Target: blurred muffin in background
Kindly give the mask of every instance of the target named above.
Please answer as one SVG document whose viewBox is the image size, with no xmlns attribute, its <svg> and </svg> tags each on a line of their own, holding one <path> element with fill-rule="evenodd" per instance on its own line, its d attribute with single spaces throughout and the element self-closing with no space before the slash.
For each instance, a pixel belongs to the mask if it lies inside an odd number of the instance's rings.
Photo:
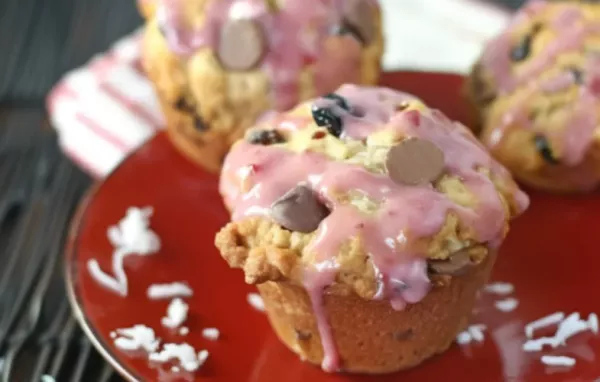
<svg viewBox="0 0 600 382">
<path fill-rule="evenodd" d="M 380 9 L 376 0 L 180 0 L 142 1 L 139 8 L 148 19 L 144 39 L 143 65 L 154 84 L 167 120 L 167 130 L 174 144 L 192 160 L 211 171 L 217 171 L 232 142 L 243 136 L 245 130 L 270 109 L 288 110 L 302 100 L 321 94 L 329 93 L 343 83 L 375 84 L 378 79 L 383 46 Z"/>
<path fill-rule="evenodd" d="M 481 58 L 474 66 L 468 84 L 468 94 L 480 117 L 480 138 L 496 158 L 508 167 L 518 179 L 537 188 L 561 192 L 580 192 L 597 189 L 600 178 L 600 50 L 600 3 L 588 1 L 531 1 L 517 13 L 508 27 L 502 34 L 488 43 Z"/>
</svg>

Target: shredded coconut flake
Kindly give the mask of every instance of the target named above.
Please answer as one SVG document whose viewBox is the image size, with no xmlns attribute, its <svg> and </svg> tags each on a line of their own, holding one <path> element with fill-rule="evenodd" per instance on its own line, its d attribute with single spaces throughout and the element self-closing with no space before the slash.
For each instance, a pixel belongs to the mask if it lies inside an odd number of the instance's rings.
<svg viewBox="0 0 600 382">
<path fill-rule="evenodd" d="M 580 315 L 577 311 L 568 316 L 560 323 L 555 335 L 555 339 L 561 344 L 564 345 L 568 339 L 575 335 L 588 329 L 588 322 L 581 320 Z"/>
<path fill-rule="evenodd" d="M 559 341 L 553 337 L 540 337 L 542 338 L 527 340 L 523 345 L 523 351 L 528 352 L 542 351 L 544 345 L 548 345 L 554 348 L 559 345 Z"/>
<path fill-rule="evenodd" d="M 484 338 L 484 336 L 483 332 L 486 328 L 486 326 L 481 324 L 475 324 L 477 325 L 472 325 L 468 327 L 468 331 L 471 336 L 472 340 L 473 340 L 477 342 L 483 342 Z"/>
<path fill-rule="evenodd" d="M 155 352 L 159 345 L 160 340 L 156 338 L 153 329 L 150 328 L 143 325 L 136 325 L 130 328 L 117 329 L 117 333 L 119 336 L 114 341 L 115 346 L 120 349 L 130 351 L 143 349 L 148 352 Z"/>
<path fill-rule="evenodd" d="M 200 359 L 200 354 L 196 355 L 195 349 L 190 345 L 186 343 L 179 344 L 169 343 L 164 345 L 163 349 L 159 352 L 151 353 L 149 356 L 150 361 L 161 363 L 164 363 L 176 359 L 184 370 L 191 372 L 198 370 L 202 365 L 206 359 Z"/>
<path fill-rule="evenodd" d="M 202 332 L 202 336 L 206 339 L 211 340 L 213 341 L 218 339 L 220 335 L 220 333 L 218 329 L 216 328 L 204 328 Z"/>
<path fill-rule="evenodd" d="M 201 366 L 205 363 L 209 356 L 209 352 L 206 350 L 201 350 L 198 354 L 198 360 Z"/>
<path fill-rule="evenodd" d="M 111 331 L 110 333 L 110 337 L 113 338 L 113 339 L 117 337 L 117 333 L 115 331 Z"/>
<path fill-rule="evenodd" d="M 177 328 L 183 324 L 187 318 L 188 309 L 189 309 L 188 305 L 180 298 L 174 298 L 170 303 L 167 309 L 167 316 L 162 318 L 161 322 L 163 326 L 173 329 Z"/>
<path fill-rule="evenodd" d="M 96 259 L 90 259 L 87 263 L 87 268 L 91 275 L 98 283 L 122 296 L 126 296 L 128 291 L 128 281 L 124 269 L 124 258 L 130 255 L 139 255 L 144 256 L 156 253 L 160 248 L 160 241 L 156 233 L 149 228 L 149 220 L 152 213 L 152 207 L 141 208 L 132 207 L 127 210 L 126 216 L 119 222 L 117 226 L 110 226 L 107 232 L 108 239 L 115 248 L 112 257 L 112 275 L 103 271 Z"/>
<path fill-rule="evenodd" d="M 550 315 L 541 318 L 536 320 L 529 323 L 525 326 L 525 333 L 528 338 L 532 338 L 535 330 L 541 329 L 552 325 L 557 324 L 563 320 L 565 316 L 564 312 L 557 312 Z"/>
<path fill-rule="evenodd" d="M 587 325 L 588 323 L 588 328 L 592 333 L 597 334 L 599 333 L 599 328 L 598 317 L 596 313 L 592 313 L 588 316 Z"/>
<path fill-rule="evenodd" d="M 180 282 L 172 282 L 174 283 L 157 284 L 153 284 L 148 288 L 147 293 L 148 298 L 155 300 L 162 299 L 168 299 L 176 297 L 189 297 L 193 295 L 193 291 L 186 283 Z"/>
<path fill-rule="evenodd" d="M 250 305 L 257 310 L 263 312 L 265 311 L 265 308 L 264 303 L 262 298 L 259 294 L 255 293 L 251 293 L 247 295 L 247 300 Z"/>
<path fill-rule="evenodd" d="M 482 324 L 475 324 L 469 326 L 466 330 L 458 334 L 457 339 L 456 337 L 456 342 L 461 345 L 468 344 L 474 341 L 479 342 L 483 342 L 484 338 L 483 330 L 486 330 L 486 326 Z"/>
<path fill-rule="evenodd" d="M 172 372 L 179 373 L 181 369 L 179 368 L 181 367 L 176 366 L 172 366 L 171 369 Z"/>
<path fill-rule="evenodd" d="M 499 310 L 503 312 L 510 312 L 514 310 L 518 306 L 519 302 L 517 299 L 510 297 L 505 299 L 501 300 L 495 302 L 495 307 Z"/>
<path fill-rule="evenodd" d="M 574 358 L 565 356 L 559 356 L 545 355 L 541 357 L 541 362 L 545 364 L 545 365 L 554 366 L 560 366 L 571 367 L 575 365 L 576 361 Z"/>
<path fill-rule="evenodd" d="M 131 207 L 127 211 L 125 217 L 115 226 L 108 227 L 107 235 L 109 240 L 115 248 L 124 248 L 130 252 L 142 255 L 147 255 L 152 254 L 158 251 L 160 247 L 160 241 L 155 232 L 150 229 L 150 218 L 153 213 L 153 207 L 147 207 L 141 208 Z"/>
<path fill-rule="evenodd" d="M 183 336 L 187 335 L 188 333 L 189 335 L 189 328 L 187 327 L 181 327 L 179 330 L 179 334 Z"/>
<path fill-rule="evenodd" d="M 485 291 L 492 294 L 502 295 L 506 295 L 510 294 L 514 292 L 514 288 L 513 284 L 506 282 L 495 282 L 487 285 L 484 288 Z"/>
<path fill-rule="evenodd" d="M 467 344 L 471 342 L 472 338 L 470 333 L 466 331 L 462 331 L 464 332 L 459 333 L 456 339 L 456 342 L 461 345 Z"/>
</svg>

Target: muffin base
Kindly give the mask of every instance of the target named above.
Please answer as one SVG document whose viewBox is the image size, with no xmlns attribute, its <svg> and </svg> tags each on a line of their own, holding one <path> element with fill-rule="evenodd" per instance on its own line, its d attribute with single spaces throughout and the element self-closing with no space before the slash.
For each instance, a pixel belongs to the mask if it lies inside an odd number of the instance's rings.
<svg viewBox="0 0 600 382">
<path fill-rule="evenodd" d="M 407 369 L 416 366 L 431 357 L 447 350 L 455 339 L 457 334 L 467 326 L 478 290 L 488 280 L 496 255 L 490 254 L 483 262 L 461 277 L 442 276 L 433 281 L 434 287 L 420 303 L 410 304 L 402 311 L 394 311 L 388 301 L 365 300 L 353 294 L 342 295 L 324 292 L 324 306 L 328 323 L 331 327 L 341 366 L 341 371 L 356 373 L 381 374 Z M 303 287 L 283 282 L 268 282 L 258 285 L 271 325 L 282 342 L 302 359 L 314 364 L 319 364 L 323 361 L 324 353 L 309 295 Z"/>
</svg>

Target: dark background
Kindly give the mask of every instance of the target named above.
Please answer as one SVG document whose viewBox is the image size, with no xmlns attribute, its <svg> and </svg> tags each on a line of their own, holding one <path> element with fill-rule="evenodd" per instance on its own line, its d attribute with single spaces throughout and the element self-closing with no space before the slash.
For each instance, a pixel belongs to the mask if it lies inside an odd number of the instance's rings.
<svg viewBox="0 0 600 382">
<path fill-rule="evenodd" d="M 103 362 L 80 331 L 70 312 L 65 295 L 61 259 L 69 222 L 76 206 L 91 182 L 89 178 L 71 164 L 59 151 L 54 133 L 48 124 L 44 106 L 44 96 L 65 71 L 83 65 L 91 56 L 108 48 L 114 40 L 132 31 L 142 23 L 133 0 L 0 0 L 0 364 L 0 381 L 40 381 L 43 374 L 51 375 L 58 381 L 106 382 L 119 380 L 110 367 Z M 514 10 L 523 0 L 493 0 Z"/>
</svg>

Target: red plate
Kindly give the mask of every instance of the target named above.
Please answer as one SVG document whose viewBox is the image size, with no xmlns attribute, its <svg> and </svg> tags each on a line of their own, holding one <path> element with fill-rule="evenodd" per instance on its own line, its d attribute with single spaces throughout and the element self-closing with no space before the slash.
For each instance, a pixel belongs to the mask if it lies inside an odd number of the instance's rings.
<svg viewBox="0 0 600 382">
<path fill-rule="evenodd" d="M 218 229 L 228 221 L 217 190 L 217 178 L 198 169 L 175 151 L 162 133 L 125 160 L 119 168 L 92 191 L 81 207 L 73 225 L 67 252 L 67 279 L 72 303 L 81 324 L 100 352 L 129 380 L 188 380 L 229 382 L 354 381 L 432 381 L 439 380 L 488 381 L 592 381 L 600 376 L 600 363 L 595 362 L 596 353 L 600 355 L 600 339 L 587 332 L 570 339 L 567 346 L 554 350 L 552 354 L 574 356 L 578 363 L 571 369 L 545 367 L 540 362 L 541 353 L 525 353 L 521 351 L 524 323 L 557 311 L 579 311 L 584 318 L 591 312 L 600 310 L 600 279 L 595 271 L 600 265 L 598 218 L 600 214 L 600 198 L 596 195 L 574 198 L 531 192 L 532 204 L 528 212 L 514 222 L 495 269 L 494 279 L 513 283 L 516 288 L 514 295 L 520 302 L 516 310 L 505 314 L 495 309 L 493 296 L 482 294 L 473 323 L 484 323 L 488 327 L 483 344 L 453 347 L 446 353 L 432 359 L 413 370 L 384 377 L 351 376 L 326 374 L 318 368 L 302 362 L 279 342 L 271 330 L 263 313 L 254 310 L 246 301 L 246 295 L 254 289 L 244 284 L 241 272 L 229 269 L 213 247 L 213 238 Z M 107 227 L 118 222 L 131 205 L 155 207 L 151 225 L 162 239 L 162 248 L 159 254 L 148 257 L 128 257 L 125 262 L 130 288 L 128 297 L 122 298 L 100 286 L 88 273 L 86 265 L 89 259 L 97 259 L 104 270 L 110 269 L 112 250 L 106 236 Z M 172 375 L 166 365 L 161 369 L 138 355 L 125 354 L 114 347 L 109 332 L 141 323 L 153 327 L 159 337 L 168 342 L 188 342 L 198 350 L 210 350 L 209 361 L 193 376 Z M 462 79 L 458 76 L 422 73 L 394 73 L 383 76 L 383 84 L 414 93 L 453 118 L 466 122 L 468 113 L 459 95 Z M 150 284 L 186 280 L 194 290 L 188 322 L 191 333 L 184 337 L 161 328 L 160 320 L 165 314 L 168 301 L 150 301 L 145 294 Z M 200 330 L 205 327 L 218 327 L 223 335 L 213 343 L 202 338 Z"/>
</svg>

